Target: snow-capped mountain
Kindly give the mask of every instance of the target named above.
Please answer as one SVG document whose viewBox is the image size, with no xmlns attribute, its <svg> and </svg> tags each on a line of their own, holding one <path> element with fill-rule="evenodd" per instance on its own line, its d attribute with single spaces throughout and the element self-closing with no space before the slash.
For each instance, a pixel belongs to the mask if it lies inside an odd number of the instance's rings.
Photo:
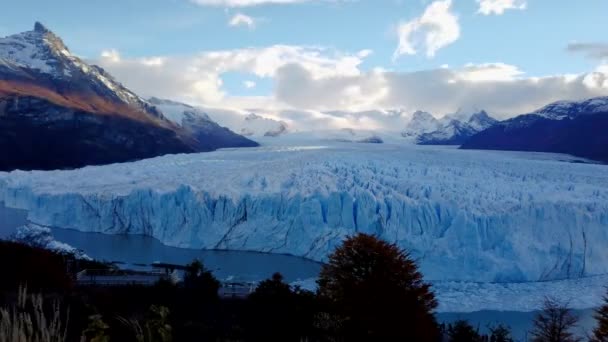
<svg viewBox="0 0 608 342">
<path fill-rule="evenodd" d="M 581 101 L 561 101 L 550 104 L 532 113 L 518 116 L 500 123 L 472 137 L 461 147 L 468 149 L 519 150 L 524 151 L 553 152 L 566 153 L 582 157 L 604 161 L 608 161 L 608 101 L 608 97 L 600 97 Z"/>
<path fill-rule="evenodd" d="M 119 162 L 173 153 L 185 153 L 207 151 L 224 146 L 216 141 L 204 139 L 181 127 L 165 117 L 162 112 L 126 88 L 101 68 L 84 62 L 76 56 L 72 55 L 60 38 L 41 24 L 36 22 L 34 30 L 0 38 L 0 170 L 71 168 L 88 165 Z"/>
<path fill-rule="evenodd" d="M 40 88 L 47 88 L 47 92 L 38 95 L 47 95 L 58 102 L 60 97 L 66 99 L 59 104 L 67 103 L 80 109 L 94 112 L 120 110 L 119 106 L 127 106 L 131 109 L 139 110 L 143 113 L 131 113 L 139 118 L 144 119 L 157 118 L 163 120 L 162 115 L 151 107 L 142 99 L 119 83 L 103 69 L 97 66 L 87 64 L 71 53 L 60 38 L 40 23 L 36 22 L 34 30 L 13 35 L 0 39 L 0 73 L 3 83 L 0 87 L 0 91 L 7 86 L 5 82 L 10 81 L 14 82 L 12 90 L 19 94 L 23 93 L 34 92 Z"/>
<path fill-rule="evenodd" d="M 459 111 L 453 114 L 447 115 L 440 119 L 438 119 L 428 112 L 418 111 L 413 114 L 411 119 L 402 133 L 402 137 L 413 139 L 415 143 L 423 145 L 460 145 L 470 137 L 479 132 L 484 130 L 498 122 L 482 110 L 477 112 L 469 112 Z"/>
<path fill-rule="evenodd" d="M 471 113 L 460 111 L 456 113 L 448 115 L 439 120 L 440 124 L 440 128 L 432 132 L 421 134 L 417 140 L 417 144 L 428 145 L 461 145 L 472 136 L 492 126 L 499 121 L 489 116 L 484 110 Z"/>
<path fill-rule="evenodd" d="M 254 113 L 251 113 L 244 118 L 243 126 L 239 131 L 242 135 L 247 136 L 257 136 L 276 137 L 281 135 L 287 132 L 288 126 L 285 122 L 267 118 Z"/>
<path fill-rule="evenodd" d="M 596 98 L 589 99 L 582 101 L 560 101 L 552 103 L 532 113 L 547 119 L 558 120 L 566 118 L 573 118 L 581 114 L 591 114 L 604 113 L 608 112 L 608 97 L 598 97 Z"/>
<path fill-rule="evenodd" d="M 198 108 L 179 102 L 169 100 L 154 98 L 147 99 L 149 103 L 153 105 L 163 113 L 168 119 L 188 132 L 198 140 L 207 142 L 213 149 L 225 147 L 253 147 L 258 145 L 258 144 L 240 135 L 233 132 L 229 128 L 222 127 L 210 118 L 205 112 Z"/>
<path fill-rule="evenodd" d="M 416 111 L 402 132 L 402 136 L 406 138 L 411 138 L 415 140 L 421 135 L 427 133 L 435 132 L 441 128 L 441 123 L 431 114 L 427 112 L 421 111 Z"/>
</svg>

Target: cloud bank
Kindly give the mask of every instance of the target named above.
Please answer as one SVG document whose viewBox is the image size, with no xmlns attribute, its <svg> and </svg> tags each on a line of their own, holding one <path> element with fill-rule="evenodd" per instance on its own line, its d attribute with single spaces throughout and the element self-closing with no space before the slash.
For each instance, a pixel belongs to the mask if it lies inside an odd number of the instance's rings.
<svg viewBox="0 0 608 342">
<path fill-rule="evenodd" d="M 116 50 L 105 51 L 95 62 L 105 68 L 128 87 L 142 95 L 173 99 L 201 106 L 238 110 L 244 113 L 252 111 L 286 121 L 293 127 L 300 129 L 319 127 L 381 129 L 400 129 L 405 116 L 417 110 L 425 110 L 439 116 L 459 110 L 473 108 L 484 109 L 500 118 L 504 118 L 531 111 L 553 101 L 582 99 L 597 96 L 608 95 L 608 65 L 602 65 L 587 73 L 572 75 L 552 75 L 544 77 L 529 77 L 516 66 L 503 63 L 468 64 L 455 68 L 443 67 L 413 72 L 388 71 L 380 68 L 364 70 L 361 65 L 372 52 L 368 50 L 346 53 L 327 48 L 283 45 L 275 45 L 270 47 L 214 51 L 185 56 L 153 56 L 145 58 L 125 58 Z M 222 76 L 230 72 L 238 72 L 252 77 L 270 80 L 273 86 L 271 91 L 264 96 L 250 96 L 229 93 L 224 89 Z M 254 82 L 243 84 L 245 89 L 255 87 Z"/>
</svg>

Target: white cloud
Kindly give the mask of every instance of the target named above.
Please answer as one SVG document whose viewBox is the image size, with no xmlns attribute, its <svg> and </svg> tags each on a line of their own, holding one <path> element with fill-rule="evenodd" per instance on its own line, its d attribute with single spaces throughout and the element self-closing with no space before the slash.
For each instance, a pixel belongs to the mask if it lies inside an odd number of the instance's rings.
<svg viewBox="0 0 608 342">
<path fill-rule="evenodd" d="M 120 56 L 119 52 L 115 49 L 108 49 L 110 50 L 106 50 L 102 51 L 101 56 L 102 58 L 106 59 L 111 62 L 115 63 L 120 62 L 121 59 Z"/>
<path fill-rule="evenodd" d="M 193 2 L 200 5 L 211 6 L 236 7 L 246 7 L 262 5 L 275 4 L 290 4 L 307 2 L 312 0 L 190 0 Z"/>
<path fill-rule="evenodd" d="M 405 115 L 419 109 L 426 110 L 438 116 L 464 108 L 482 108 L 501 118 L 528 112 L 554 101 L 579 99 L 608 95 L 608 65 L 602 64 L 591 72 L 577 75 L 560 75 L 541 77 L 529 77 L 516 66 L 502 63 L 469 64 L 459 67 L 444 65 L 435 69 L 412 72 L 395 72 L 378 68 L 367 71 L 361 69 L 363 53 L 350 54 L 317 47 L 275 45 L 270 47 L 206 52 L 190 56 L 172 57 L 126 58 L 114 50 L 105 51 L 98 62 L 120 81 L 141 95 L 168 98 L 210 107 L 239 109 L 245 111 L 251 110 L 286 121 L 295 129 L 313 128 L 317 126 L 338 128 L 345 127 L 394 130 L 402 127 Z M 224 90 L 222 79 L 223 73 L 236 72 L 245 75 L 243 86 L 253 85 L 247 75 L 269 80 L 273 85 L 273 90 L 264 96 L 237 96 Z M 397 108 L 401 111 L 386 111 Z"/>
<path fill-rule="evenodd" d="M 256 21 L 254 18 L 241 13 L 238 13 L 231 17 L 231 18 L 228 23 L 229 26 L 234 27 L 244 26 L 250 29 L 254 29 L 256 26 Z"/>
<path fill-rule="evenodd" d="M 477 64 L 469 63 L 463 68 L 455 73 L 456 79 L 454 80 L 473 81 L 481 82 L 485 81 L 489 82 L 512 81 L 524 74 L 518 67 L 502 63 L 489 63 Z"/>
<path fill-rule="evenodd" d="M 491 15 L 493 14 L 498 15 L 502 15 L 507 10 L 513 9 L 514 10 L 522 10 L 526 9 L 527 5 L 527 0 L 476 0 L 479 5 L 478 13 L 485 15 Z"/>
<path fill-rule="evenodd" d="M 584 53 L 587 58 L 604 60 L 603 59 L 608 60 L 608 43 L 571 43 L 566 47 L 567 51 L 571 52 L 580 53 Z"/>
<path fill-rule="evenodd" d="M 243 86 L 248 89 L 252 89 L 256 87 L 256 82 L 249 80 L 247 80 L 243 82 Z"/>
<path fill-rule="evenodd" d="M 435 1 L 429 5 L 421 16 L 408 22 L 402 23 L 398 26 L 397 31 L 399 39 L 399 44 L 394 54 L 393 58 L 395 59 L 402 55 L 413 55 L 417 53 L 419 49 L 424 49 L 427 57 L 433 57 L 438 50 L 453 43 L 459 39 L 460 35 L 460 27 L 457 16 L 451 12 L 452 0 L 445 0 L 441 1 Z"/>
<path fill-rule="evenodd" d="M 126 59 L 120 57 L 119 51 L 113 50 L 103 51 L 99 63 L 127 85 L 143 95 L 174 98 L 197 103 L 216 104 L 229 101 L 236 102 L 233 98 L 228 99 L 228 95 L 223 89 L 222 74 L 233 71 L 265 78 L 276 78 L 279 69 L 287 65 L 295 64 L 304 69 L 312 80 L 317 80 L 340 76 L 356 76 L 360 74 L 359 66 L 363 60 L 356 54 L 344 54 L 325 48 L 281 45 L 267 47 L 205 52 L 191 56 L 171 57 L 157 57 Z"/>
</svg>

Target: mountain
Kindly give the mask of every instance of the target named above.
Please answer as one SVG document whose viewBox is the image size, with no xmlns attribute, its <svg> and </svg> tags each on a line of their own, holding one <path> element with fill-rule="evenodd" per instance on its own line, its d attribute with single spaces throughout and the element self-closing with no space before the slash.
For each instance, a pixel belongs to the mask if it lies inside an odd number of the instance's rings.
<svg viewBox="0 0 608 342">
<path fill-rule="evenodd" d="M 210 148 L 215 149 L 225 147 L 253 147 L 258 146 L 258 144 L 240 135 L 233 132 L 229 129 L 221 126 L 214 121 L 203 111 L 195 107 L 186 104 L 168 100 L 159 99 L 153 97 L 147 101 L 158 109 L 171 121 L 183 129 L 199 141 L 205 141 Z"/>
<path fill-rule="evenodd" d="M 240 130 L 240 133 L 246 136 L 257 136 L 276 137 L 281 135 L 287 132 L 288 127 L 286 123 L 282 121 L 279 121 L 263 117 L 254 113 L 251 113 L 244 118 L 243 126 Z"/>
<path fill-rule="evenodd" d="M 466 149 L 482 149 L 548 152 L 564 153 L 591 159 L 608 162 L 608 101 L 608 97 L 601 97 L 582 101 L 562 101 L 550 104 L 534 112 L 518 116 L 500 123 L 470 138 L 461 148 Z"/>
<path fill-rule="evenodd" d="M 36 23 L 33 31 L 24 32 L 0 39 L 0 170 L 74 168 L 89 165 L 122 162 L 167 154 L 209 151 L 221 145 L 213 141 L 202 139 L 166 118 L 161 111 L 126 88 L 100 67 L 87 64 L 71 53 L 60 38 L 41 24 Z"/>
<path fill-rule="evenodd" d="M 461 145 L 472 136 L 492 126 L 499 121 L 489 116 L 484 110 L 472 113 L 459 112 L 446 116 L 440 120 L 440 128 L 433 132 L 421 134 L 417 139 L 417 143 L 421 145 Z"/>
<path fill-rule="evenodd" d="M 417 144 L 424 145 L 460 145 L 470 137 L 481 131 L 496 124 L 498 121 L 489 116 L 484 110 L 472 113 L 460 111 L 453 114 L 447 115 L 441 119 L 437 119 L 429 113 L 421 111 L 415 112 L 401 135 L 407 138 L 412 138 Z"/>
<path fill-rule="evenodd" d="M 427 112 L 421 111 L 417 111 L 413 114 L 411 119 L 402 132 L 401 135 L 406 138 L 412 138 L 416 140 L 420 135 L 437 131 L 441 126 L 440 122 L 431 114 Z"/>
</svg>

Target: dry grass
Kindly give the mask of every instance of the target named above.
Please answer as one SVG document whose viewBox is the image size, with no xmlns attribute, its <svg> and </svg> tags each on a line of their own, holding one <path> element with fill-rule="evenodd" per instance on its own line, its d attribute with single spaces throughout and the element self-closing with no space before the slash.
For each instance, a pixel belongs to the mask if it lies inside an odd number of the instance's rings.
<svg viewBox="0 0 608 342">
<path fill-rule="evenodd" d="M 61 307 L 57 301 L 53 302 L 51 306 L 52 317 L 47 317 L 44 310 L 45 303 L 41 294 L 27 294 L 27 287 L 20 287 L 19 290 L 17 304 L 11 307 L 0 308 L 0 342 L 57 342 L 66 340 L 69 312 L 65 314 L 65 323 L 61 313 Z"/>
</svg>

